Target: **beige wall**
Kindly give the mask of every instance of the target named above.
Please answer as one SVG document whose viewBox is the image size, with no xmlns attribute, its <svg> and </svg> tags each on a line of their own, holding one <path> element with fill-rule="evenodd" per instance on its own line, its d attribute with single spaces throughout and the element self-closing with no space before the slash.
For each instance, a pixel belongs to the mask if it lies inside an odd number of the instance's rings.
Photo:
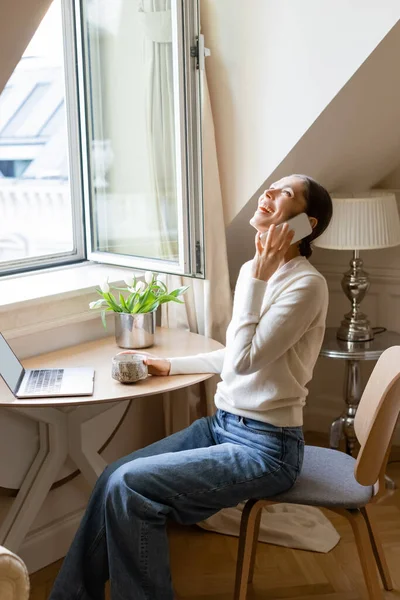
<svg viewBox="0 0 400 600">
<path fill-rule="evenodd" d="M 206 62 L 215 126 L 226 224 L 230 223 L 240 210 L 291 150 L 305 132 L 400 17 L 400 3 L 396 0 L 387 0 L 384 4 L 373 0 L 303 0 L 299 2 L 291 0 L 202 0 L 202 28 L 212 53 Z"/>
<path fill-rule="evenodd" d="M 1 4 L 0 33 L 0 92 L 2 91 L 13 71 L 34 34 L 52 1 L 50 0 L 3 0 Z"/>
</svg>

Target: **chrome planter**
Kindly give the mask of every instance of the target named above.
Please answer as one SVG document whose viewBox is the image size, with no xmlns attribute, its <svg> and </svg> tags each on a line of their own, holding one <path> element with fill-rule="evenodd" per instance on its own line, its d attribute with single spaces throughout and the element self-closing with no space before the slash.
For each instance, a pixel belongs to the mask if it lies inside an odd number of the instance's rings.
<svg viewBox="0 0 400 600">
<path fill-rule="evenodd" d="M 154 340 L 156 324 L 156 311 L 141 314 L 115 313 L 115 332 L 116 342 L 119 347 L 127 349 L 137 349 L 149 347 L 154 344 Z"/>
</svg>

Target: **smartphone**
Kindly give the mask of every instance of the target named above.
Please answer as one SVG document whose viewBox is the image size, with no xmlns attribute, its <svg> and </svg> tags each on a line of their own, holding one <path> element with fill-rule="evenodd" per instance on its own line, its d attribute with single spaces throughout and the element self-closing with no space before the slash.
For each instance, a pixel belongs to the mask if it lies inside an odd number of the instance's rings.
<svg viewBox="0 0 400 600">
<path fill-rule="evenodd" d="M 311 234 L 312 232 L 312 228 L 310 224 L 308 216 L 303 212 L 288 220 L 289 230 L 294 230 L 294 236 L 291 242 L 291 244 L 295 243 Z M 261 238 L 264 242 L 268 232 L 262 234 Z M 277 225 L 276 229 L 282 228 L 283 224 L 284 223 Z"/>
</svg>

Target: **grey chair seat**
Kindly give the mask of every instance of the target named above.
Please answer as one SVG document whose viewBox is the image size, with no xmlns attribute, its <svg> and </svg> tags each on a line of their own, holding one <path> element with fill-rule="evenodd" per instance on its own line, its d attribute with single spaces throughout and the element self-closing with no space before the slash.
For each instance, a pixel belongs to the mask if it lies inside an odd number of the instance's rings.
<svg viewBox="0 0 400 600">
<path fill-rule="evenodd" d="M 356 460 L 343 452 L 335 450 L 312 446 L 305 446 L 304 462 L 301 474 L 294 486 L 285 493 L 275 496 L 270 500 L 276 500 L 280 502 L 324 507 L 359 508 L 365 506 L 371 499 L 373 495 L 373 486 L 361 486 L 354 477 L 354 468 Z"/>
</svg>

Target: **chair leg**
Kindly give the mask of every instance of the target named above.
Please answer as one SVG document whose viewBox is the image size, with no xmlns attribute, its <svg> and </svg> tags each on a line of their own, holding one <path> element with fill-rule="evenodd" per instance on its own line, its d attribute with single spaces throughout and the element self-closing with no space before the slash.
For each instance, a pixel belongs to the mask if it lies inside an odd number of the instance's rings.
<svg viewBox="0 0 400 600">
<path fill-rule="evenodd" d="M 251 552 L 249 571 L 248 580 L 248 584 L 252 583 L 254 574 L 255 563 L 257 548 L 259 533 L 262 514 L 262 507 L 258 512 L 255 520 L 254 527 L 253 542 Z"/>
<path fill-rule="evenodd" d="M 366 506 L 365 508 L 361 509 L 361 513 L 363 516 L 367 525 L 373 551 L 378 568 L 385 590 L 389 591 L 393 590 L 393 586 L 389 569 L 386 560 L 385 555 L 370 512 L 370 507 Z"/>
<path fill-rule="evenodd" d="M 378 575 L 367 524 L 363 516 L 359 510 L 347 510 L 346 515 L 350 521 L 353 531 L 364 576 L 370 600 L 383 600 L 383 593 L 380 587 Z"/>
<path fill-rule="evenodd" d="M 254 568 L 254 556 L 255 552 L 254 543 L 254 539 L 257 522 L 259 525 L 259 517 L 262 508 L 265 503 L 263 500 L 248 500 L 243 510 L 241 521 L 239 543 L 235 583 L 234 600 L 246 600 L 248 583 L 251 569 Z"/>
</svg>

